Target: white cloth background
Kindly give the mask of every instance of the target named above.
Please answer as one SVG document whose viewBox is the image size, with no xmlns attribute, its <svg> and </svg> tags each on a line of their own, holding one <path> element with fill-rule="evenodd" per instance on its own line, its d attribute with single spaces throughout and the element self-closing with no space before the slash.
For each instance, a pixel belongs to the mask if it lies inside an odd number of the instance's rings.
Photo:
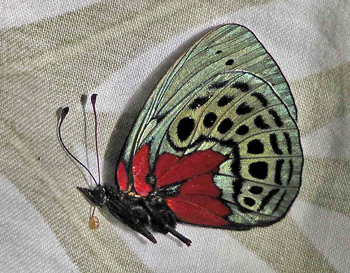
<svg viewBox="0 0 350 273">
<path fill-rule="evenodd" d="M 350 176 L 349 119 L 350 91 L 350 2 L 345 0 L 237 1 L 177 2 L 131 1 L 33 1 L 3 0 L 0 6 L 0 37 L 1 43 L 0 86 L 0 206 L 2 210 L 0 225 L 0 263 L 2 272 L 345 272 L 350 272 L 349 260 L 350 246 Z M 82 112 L 79 95 L 98 93 L 97 109 L 99 117 L 100 151 L 103 162 L 104 179 L 112 178 L 118 154 L 128 131 L 144 100 L 165 71 L 189 44 L 198 39 L 208 28 L 225 23 L 239 23 L 252 30 L 278 63 L 290 85 L 296 102 L 305 160 L 301 192 L 286 219 L 272 227 L 246 232 L 234 232 L 179 225 L 178 230 L 194 242 L 191 248 L 184 247 L 168 236 L 156 234 L 158 245 L 152 245 L 122 225 L 111 226 L 100 214 L 101 228 L 95 231 L 88 230 L 86 222 L 89 207 L 74 187 L 86 183 L 81 171 L 65 154 L 57 141 L 55 127 L 57 123 L 55 112 L 58 107 L 69 105 L 72 109 L 64 126 L 64 139 L 80 158 L 86 158 Z M 96 172 L 93 153 L 91 109 L 87 106 L 87 123 L 89 166 Z"/>
</svg>

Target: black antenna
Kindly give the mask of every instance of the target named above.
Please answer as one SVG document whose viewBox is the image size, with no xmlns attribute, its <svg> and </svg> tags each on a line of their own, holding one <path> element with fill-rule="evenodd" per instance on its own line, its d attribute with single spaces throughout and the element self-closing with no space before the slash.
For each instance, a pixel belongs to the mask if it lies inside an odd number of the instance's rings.
<svg viewBox="0 0 350 273">
<path fill-rule="evenodd" d="M 98 185 L 100 185 L 100 168 L 99 159 L 98 146 L 97 129 L 97 116 L 95 106 L 97 95 L 98 94 L 93 94 L 91 97 L 91 101 L 93 109 L 94 116 L 95 130 L 94 128 L 95 138 L 95 142 L 96 156 L 97 160 L 98 174 Z"/>
<path fill-rule="evenodd" d="M 67 115 L 69 111 L 69 107 L 66 107 L 62 110 L 61 115 L 61 116 L 58 128 L 58 132 L 59 140 L 62 146 L 67 153 L 79 164 L 88 172 L 97 186 L 99 185 L 94 177 L 88 168 L 71 153 L 66 146 L 63 141 L 61 133 L 61 128 L 63 121 Z"/>
</svg>

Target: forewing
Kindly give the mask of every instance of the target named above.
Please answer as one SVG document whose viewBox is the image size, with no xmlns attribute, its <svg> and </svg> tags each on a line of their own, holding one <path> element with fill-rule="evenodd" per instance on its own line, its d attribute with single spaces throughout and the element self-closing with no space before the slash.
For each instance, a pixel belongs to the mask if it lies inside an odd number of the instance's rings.
<svg viewBox="0 0 350 273">
<path fill-rule="evenodd" d="M 292 117 L 296 119 L 296 111 L 293 99 L 288 85 L 278 66 L 262 45 L 251 31 L 244 27 L 236 24 L 229 24 L 220 27 L 210 32 L 189 49 L 173 66 L 164 76 L 155 88 L 140 114 L 136 122 L 124 148 L 123 159 L 127 166 L 130 167 L 131 159 L 138 149 L 156 135 L 161 135 L 166 128 L 161 128 L 164 130 L 159 131 L 160 126 L 167 126 L 166 122 L 159 124 L 165 117 L 177 115 L 191 98 L 192 94 L 198 92 L 204 84 L 212 79 L 216 75 L 224 72 L 237 70 L 248 71 L 264 79 L 272 85 L 276 93 L 282 100 L 290 111 Z M 151 154 L 155 155 L 154 149 L 157 149 L 162 140 L 156 139 L 153 144 Z M 152 156 L 151 160 L 152 162 L 156 159 Z"/>
</svg>

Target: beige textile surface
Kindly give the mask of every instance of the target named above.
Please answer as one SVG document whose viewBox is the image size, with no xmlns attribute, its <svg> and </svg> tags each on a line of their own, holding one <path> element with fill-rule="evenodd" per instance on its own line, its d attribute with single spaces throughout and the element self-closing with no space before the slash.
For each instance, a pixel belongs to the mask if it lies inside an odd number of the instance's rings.
<svg viewBox="0 0 350 273">
<path fill-rule="evenodd" d="M 2 216 L 0 223 L 0 272 L 241 272 L 350 272 L 350 163 L 350 83 L 350 2 L 346 0 L 291 0 L 287 1 L 247 0 L 140 1 L 56 0 L 1 0 L 0 7 L 0 204 Z M 271 227 L 242 232 L 209 229 L 178 224 L 178 230 L 194 242 L 190 249 L 168 236 L 155 234 L 159 244 L 153 245 L 122 225 L 114 226 L 98 213 L 102 226 L 94 232 L 87 227 L 89 207 L 75 187 L 87 185 L 90 180 L 82 170 L 69 159 L 59 144 L 56 135 L 57 117 L 56 112 L 59 107 L 69 105 L 71 110 L 63 127 L 63 137 L 71 150 L 96 173 L 93 143 L 93 128 L 91 107 L 87 105 L 85 122 L 80 97 L 84 94 L 98 93 L 99 139 L 104 179 L 112 179 L 119 152 L 130 128 L 145 100 L 158 80 L 184 50 L 211 28 L 224 23 L 240 23 L 253 31 L 278 63 L 291 86 L 298 110 L 298 120 L 305 157 L 303 182 L 300 194 L 287 217 Z"/>
</svg>

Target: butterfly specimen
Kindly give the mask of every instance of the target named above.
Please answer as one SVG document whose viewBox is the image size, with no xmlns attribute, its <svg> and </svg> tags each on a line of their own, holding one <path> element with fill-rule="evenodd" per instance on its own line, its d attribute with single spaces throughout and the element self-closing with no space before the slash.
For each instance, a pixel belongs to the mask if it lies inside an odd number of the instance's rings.
<svg viewBox="0 0 350 273">
<path fill-rule="evenodd" d="M 156 86 L 138 117 L 123 148 L 116 171 L 116 182 L 104 185 L 98 184 L 94 189 L 78 188 L 94 206 L 106 206 L 112 215 L 156 244 L 152 230 L 165 234 L 170 233 L 187 245 L 192 244 L 190 240 L 175 230 L 177 222 L 214 228 L 238 230 L 248 230 L 254 227 L 268 226 L 282 219 L 290 208 L 300 189 L 303 158 L 298 129 L 296 124 L 297 116 L 295 105 L 289 86 L 276 63 L 251 31 L 241 25 L 227 24 L 211 31 L 190 48 L 170 69 Z M 63 120 L 68 112 L 66 107 L 62 113 L 59 131 Z M 92 100 L 94 106 L 96 98 L 94 94 Z"/>
</svg>

